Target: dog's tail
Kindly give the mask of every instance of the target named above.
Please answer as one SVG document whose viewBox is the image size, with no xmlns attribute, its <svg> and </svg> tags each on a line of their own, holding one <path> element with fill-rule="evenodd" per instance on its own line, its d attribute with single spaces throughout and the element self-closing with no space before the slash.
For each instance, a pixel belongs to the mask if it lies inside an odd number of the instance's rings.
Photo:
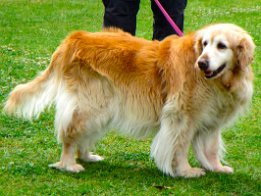
<svg viewBox="0 0 261 196">
<path fill-rule="evenodd" d="M 53 103 L 57 93 L 59 85 L 59 78 L 56 71 L 55 71 L 60 59 L 58 52 L 56 52 L 53 56 L 51 61 L 49 67 L 33 80 L 27 83 L 16 86 L 14 90 L 10 94 L 5 104 L 4 111 L 9 115 L 13 115 L 27 119 L 37 118 L 44 109 L 49 106 Z"/>
</svg>

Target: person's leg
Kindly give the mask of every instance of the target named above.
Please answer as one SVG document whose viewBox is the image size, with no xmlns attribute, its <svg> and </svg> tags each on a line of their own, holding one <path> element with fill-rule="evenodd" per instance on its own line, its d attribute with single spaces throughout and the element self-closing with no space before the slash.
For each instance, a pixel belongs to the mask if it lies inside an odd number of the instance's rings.
<svg viewBox="0 0 261 196">
<path fill-rule="evenodd" d="M 151 8 L 153 12 L 154 19 L 153 26 L 153 39 L 161 40 L 165 38 L 167 36 L 173 34 L 177 34 L 170 24 L 168 22 L 157 5 L 154 1 L 155 0 L 151 0 Z M 183 31 L 184 17 L 184 11 L 187 4 L 187 0 L 161 0 L 160 2 L 170 16 L 175 22 L 178 27 Z"/>
<path fill-rule="evenodd" d="M 103 0 L 103 2 L 105 9 L 103 21 L 103 27 L 116 27 L 120 28 L 125 31 L 130 33 L 135 36 L 136 26 L 136 16 L 139 9 L 139 6 L 140 0 Z"/>
</svg>

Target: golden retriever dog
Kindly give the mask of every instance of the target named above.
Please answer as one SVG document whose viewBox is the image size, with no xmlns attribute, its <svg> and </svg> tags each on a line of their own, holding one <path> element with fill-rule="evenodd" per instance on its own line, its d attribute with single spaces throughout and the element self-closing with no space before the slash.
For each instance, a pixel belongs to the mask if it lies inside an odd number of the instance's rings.
<svg viewBox="0 0 261 196">
<path fill-rule="evenodd" d="M 59 162 L 49 165 L 51 167 L 72 172 L 79 172 L 84 170 L 83 166 L 77 163 L 75 155 L 77 151 L 78 158 L 84 161 L 99 161 L 103 158 L 90 152 L 95 143 L 109 130 L 114 129 L 141 138 L 150 134 L 156 134 L 151 146 L 151 155 L 159 169 L 169 176 L 197 177 L 205 174 L 205 170 L 229 173 L 233 172 L 232 168 L 221 164 L 224 149 L 222 144 L 221 129 L 233 120 L 248 107 L 251 100 L 253 89 L 253 76 L 250 65 L 253 58 L 255 46 L 249 34 L 239 27 L 232 24 L 214 24 L 182 37 L 170 36 L 161 41 L 150 41 L 132 36 L 120 30 L 111 28 L 100 32 L 94 33 L 78 31 L 71 34 L 65 39 L 53 54 L 49 67 L 33 80 L 25 84 L 18 85 L 10 94 L 5 106 L 6 113 L 25 118 L 38 117 L 45 107 L 54 104 L 56 109 L 55 124 L 58 139 L 63 145 L 62 155 Z M 191 144 L 202 169 L 191 167 L 188 161 L 188 152 Z"/>
</svg>

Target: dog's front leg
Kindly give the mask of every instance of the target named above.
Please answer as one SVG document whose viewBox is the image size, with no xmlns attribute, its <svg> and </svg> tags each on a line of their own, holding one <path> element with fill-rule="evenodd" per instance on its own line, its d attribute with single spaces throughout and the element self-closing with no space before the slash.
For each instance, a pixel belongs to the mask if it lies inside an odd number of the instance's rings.
<svg viewBox="0 0 261 196">
<path fill-rule="evenodd" d="M 193 148 L 196 156 L 202 166 L 208 170 L 212 171 L 228 173 L 233 173 L 233 168 L 232 168 L 228 166 L 223 166 L 221 162 L 222 157 L 223 155 L 224 149 L 220 130 L 216 130 L 212 131 L 199 131 L 195 136 L 193 139 Z"/>
<path fill-rule="evenodd" d="M 194 132 L 189 123 L 192 122 L 184 117 L 176 116 L 179 114 L 169 114 L 165 116 L 164 114 L 161 122 L 161 126 L 160 130 L 154 139 L 151 148 L 151 155 L 154 159 L 159 169 L 165 173 L 174 177 L 177 176 L 182 176 L 187 178 L 192 177 L 198 177 L 205 174 L 204 170 L 200 168 L 192 168 L 189 163 L 187 158 L 188 154 L 188 150 L 192 139 L 194 135 Z"/>
</svg>

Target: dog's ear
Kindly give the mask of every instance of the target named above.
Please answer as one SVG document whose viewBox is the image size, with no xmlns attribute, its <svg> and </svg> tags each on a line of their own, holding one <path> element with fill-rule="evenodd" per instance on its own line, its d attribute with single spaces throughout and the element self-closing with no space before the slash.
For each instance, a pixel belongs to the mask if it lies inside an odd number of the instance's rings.
<svg viewBox="0 0 261 196">
<path fill-rule="evenodd" d="M 254 56 L 254 53 L 255 45 L 251 37 L 250 36 L 246 36 L 241 39 L 239 43 L 236 47 L 236 57 L 238 65 L 242 68 L 243 68 L 251 64 Z"/>
<path fill-rule="evenodd" d="M 198 56 L 202 53 L 203 49 L 202 44 L 202 36 L 198 34 L 195 36 L 195 41 L 194 48 L 197 55 Z"/>
</svg>

